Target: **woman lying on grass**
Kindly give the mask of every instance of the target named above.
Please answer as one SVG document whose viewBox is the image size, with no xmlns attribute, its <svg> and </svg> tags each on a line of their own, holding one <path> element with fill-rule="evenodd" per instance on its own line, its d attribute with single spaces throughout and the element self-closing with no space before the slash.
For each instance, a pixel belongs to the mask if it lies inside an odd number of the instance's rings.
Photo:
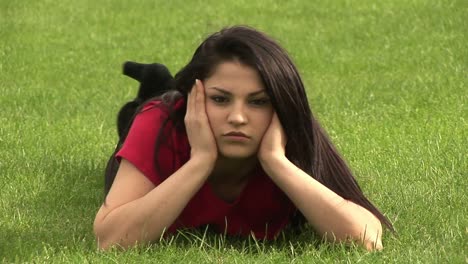
<svg viewBox="0 0 468 264">
<path fill-rule="evenodd" d="M 381 249 L 382 223 L 392 230 L 392 225 L 363 194 L 348 167 L 311 113 L 303 84 L 296 68 L 284 50 L 274 41 L 264 34 L 248 27 L 230 27 L 211 35 L 199 46 L 190 62 L 175 76 L 174 89 L 146 103 L 136 116 L 126 138 L 114 157 L 120 161 L 115 177 L 108 171 L 107 198 L 95 217 L 94 229 L 100 248 L 105 249 L 115 245 L 125 248 L 158 240 L 164 234 L 183 228 L 195 228 L 206 225 L 221 233 L 244 236 L 254 235 L 258 239 L 274 239 L 279 232 L 299 218 L 309 223 L 317 233 L 332 241 L 357 241 L 369 249 Z"/>
</svg>

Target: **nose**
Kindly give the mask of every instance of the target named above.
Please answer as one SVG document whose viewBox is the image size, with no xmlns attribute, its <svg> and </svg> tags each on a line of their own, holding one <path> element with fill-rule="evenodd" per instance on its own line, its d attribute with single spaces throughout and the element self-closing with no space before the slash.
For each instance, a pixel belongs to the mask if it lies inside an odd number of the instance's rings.
<svg viewBox="0 0 468 264">
<path fill-rule="evenodd" d="M 247 123 L 247 116 L 245 112 L 244 106 L 241 104 L 235 104 L 231 109 L 228 115 L 228 122 L 233 125 L 239 126 Z"/>
</svg>

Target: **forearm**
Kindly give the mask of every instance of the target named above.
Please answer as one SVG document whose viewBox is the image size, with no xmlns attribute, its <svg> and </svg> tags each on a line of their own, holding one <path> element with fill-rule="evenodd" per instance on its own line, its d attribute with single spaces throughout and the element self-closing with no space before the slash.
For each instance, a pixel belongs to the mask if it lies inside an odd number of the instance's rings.
<svg viewBox="0 0 468 264">
<path fill-rule="evenodd" d="M 197 159 L 192 159 L 176 172 L 155 188 L 144 196 L 131 202 L 127 203 L 116 208 L 100 219 L 99 227 L 95 230 L 99 240 L 99 247 L 104 248 L 117 244 L 123 247 L 135 245 L 135 243 L 143 244 L 158 239 L 162 234 L 175 220 L 180 214 L 188 202 L 200 188 L 206 180 L 210 173 L 212 167 Z"/>
<path fill-rule="evenodd" d="M 282 189 L 320 235 L 324 235 L 331 240 L 343 241 L 349 239 L 359 241 L 365 245 L 367 249 L 376 248 L 381 248 L 381 238 L 382 228 L 379 220 L 370 212 L 366 209 L 350 201 L 344 199 L 310 176 L 289 161 L 285 156 L 281 158 L 273 158 L 267 162 L 264 160 L 262 164 L 266 172 L 277 185 Z"/>
</svg>

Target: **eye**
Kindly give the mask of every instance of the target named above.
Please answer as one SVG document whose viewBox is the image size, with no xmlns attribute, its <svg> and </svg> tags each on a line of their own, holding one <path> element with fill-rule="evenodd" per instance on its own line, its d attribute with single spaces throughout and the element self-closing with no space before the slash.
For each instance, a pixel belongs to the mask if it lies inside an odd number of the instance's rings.
<svg viewBox="0 0 468 264">
<path fill-rule="evenodd" d="M 222 104 L 228 102 L 228 98 L 227 98 L 223 96 L 219 96 L 215 95 L 216 96 L 210 96 L 210 99 L 216 103 L 218 104 Z"/>
<path fill-rule="evenodd" d="M 261 98 L 257 99 L 254 99 L 250 101 L 250 103 L 256 106 L 260 106 L 267 105 L 269 103 L 269 99 L 267 98 Z"/>
</svg>

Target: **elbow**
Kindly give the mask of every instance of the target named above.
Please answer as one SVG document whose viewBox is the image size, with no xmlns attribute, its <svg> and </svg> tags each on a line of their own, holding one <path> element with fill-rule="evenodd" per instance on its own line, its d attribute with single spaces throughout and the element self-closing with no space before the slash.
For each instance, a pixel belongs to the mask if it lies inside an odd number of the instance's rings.
<svg viewBox="0 0 468 264">
<path fill-rule="evenodd" d="M 97 249 L 103 251 L 107 251 L 113 248 L 123 249 L 127 248 L 120 244 L 118 240 L 114 239 L 110 236 L 109 235 L 102 232 L 101 233 L 99 229 L 94 228 L 94 232 L 97 245 Z"/>
<path fill-rule="evenodd" d="M 364 245 L 367 251 L 379 251 L 383 250 L 383 246 L 381 240 L 382 239 L 377 239 L 379 240 L 371 241 L 367 241 Z"/>
<path fill-rule="evenodd" d="M 107 239 L 103 236 L 96 233 L 95 232 L 95 236 L 97 247 L 98 250 L 105 251 L 109 250 L 114 244 L 109 240 Z"/>
<path fill-rule="evenodd" d="M 98 250 L 103 250 L 103 251 L 107 250 L 111 247 L 112 243 L 109 241 L 108 236 L 106 236 L 102 229 L 102 224 L 95 221 L 93 226 L 93 230 L 95 237 L 97 245 Z"/>
<path fill-rule="evenodd" d="M 101 250 L 106 251 L 116 246 L 121 247 L 118 240 L 114 239 L 114 238 L 111 234 L 115 233 L 107 227 L 104 222 L 105 221 L 99 221 L 97 218 L 94 222 L 93 229 L 97 245 L 98 250 Z"/>
<path fill-rule="evenodd" d="M 378 251 L 383 250 L 383 248 L 382 241 L 380 237 L 372 239 L 368 239 L 363 242 L 363 246 L 364 246 L 366 250 L 371 251 Z"/>
<path fill-rule="evenodd" d="M 108 241 L 103 240 L 98 237 L 96 237 L 97 247 L 98 250 L 103 251 L 108 251 L 111 247 L 112 249 L 113 244 Z"/>
<path fill-rule="evenodd" d="M 373 221 L 365 226 L 364 231 L 361 231 L 359 235 L 359 240 L 364 247 L 369 251 L 373 251 L 377 250 L 379 251 L 383 249 L 382 240 L 382 235 L 383 229 L 381 224 L 379 220 L 375 219 L 375 221 Z"/>
<path fill-rule="evenodd" d="M 146 237 L 142 238 L 135 235 L 135 231 L 129 226 L 119 226 L 118 231 L 105 223 L 101 222 L 95 222 L 93 229 L 97 245 L 98 250 L 106 251 L 115 248 L 121 250 L 126 250 L 126 249 L 141 245 L 145 245 L 152 242 Z"/>
</svg>

